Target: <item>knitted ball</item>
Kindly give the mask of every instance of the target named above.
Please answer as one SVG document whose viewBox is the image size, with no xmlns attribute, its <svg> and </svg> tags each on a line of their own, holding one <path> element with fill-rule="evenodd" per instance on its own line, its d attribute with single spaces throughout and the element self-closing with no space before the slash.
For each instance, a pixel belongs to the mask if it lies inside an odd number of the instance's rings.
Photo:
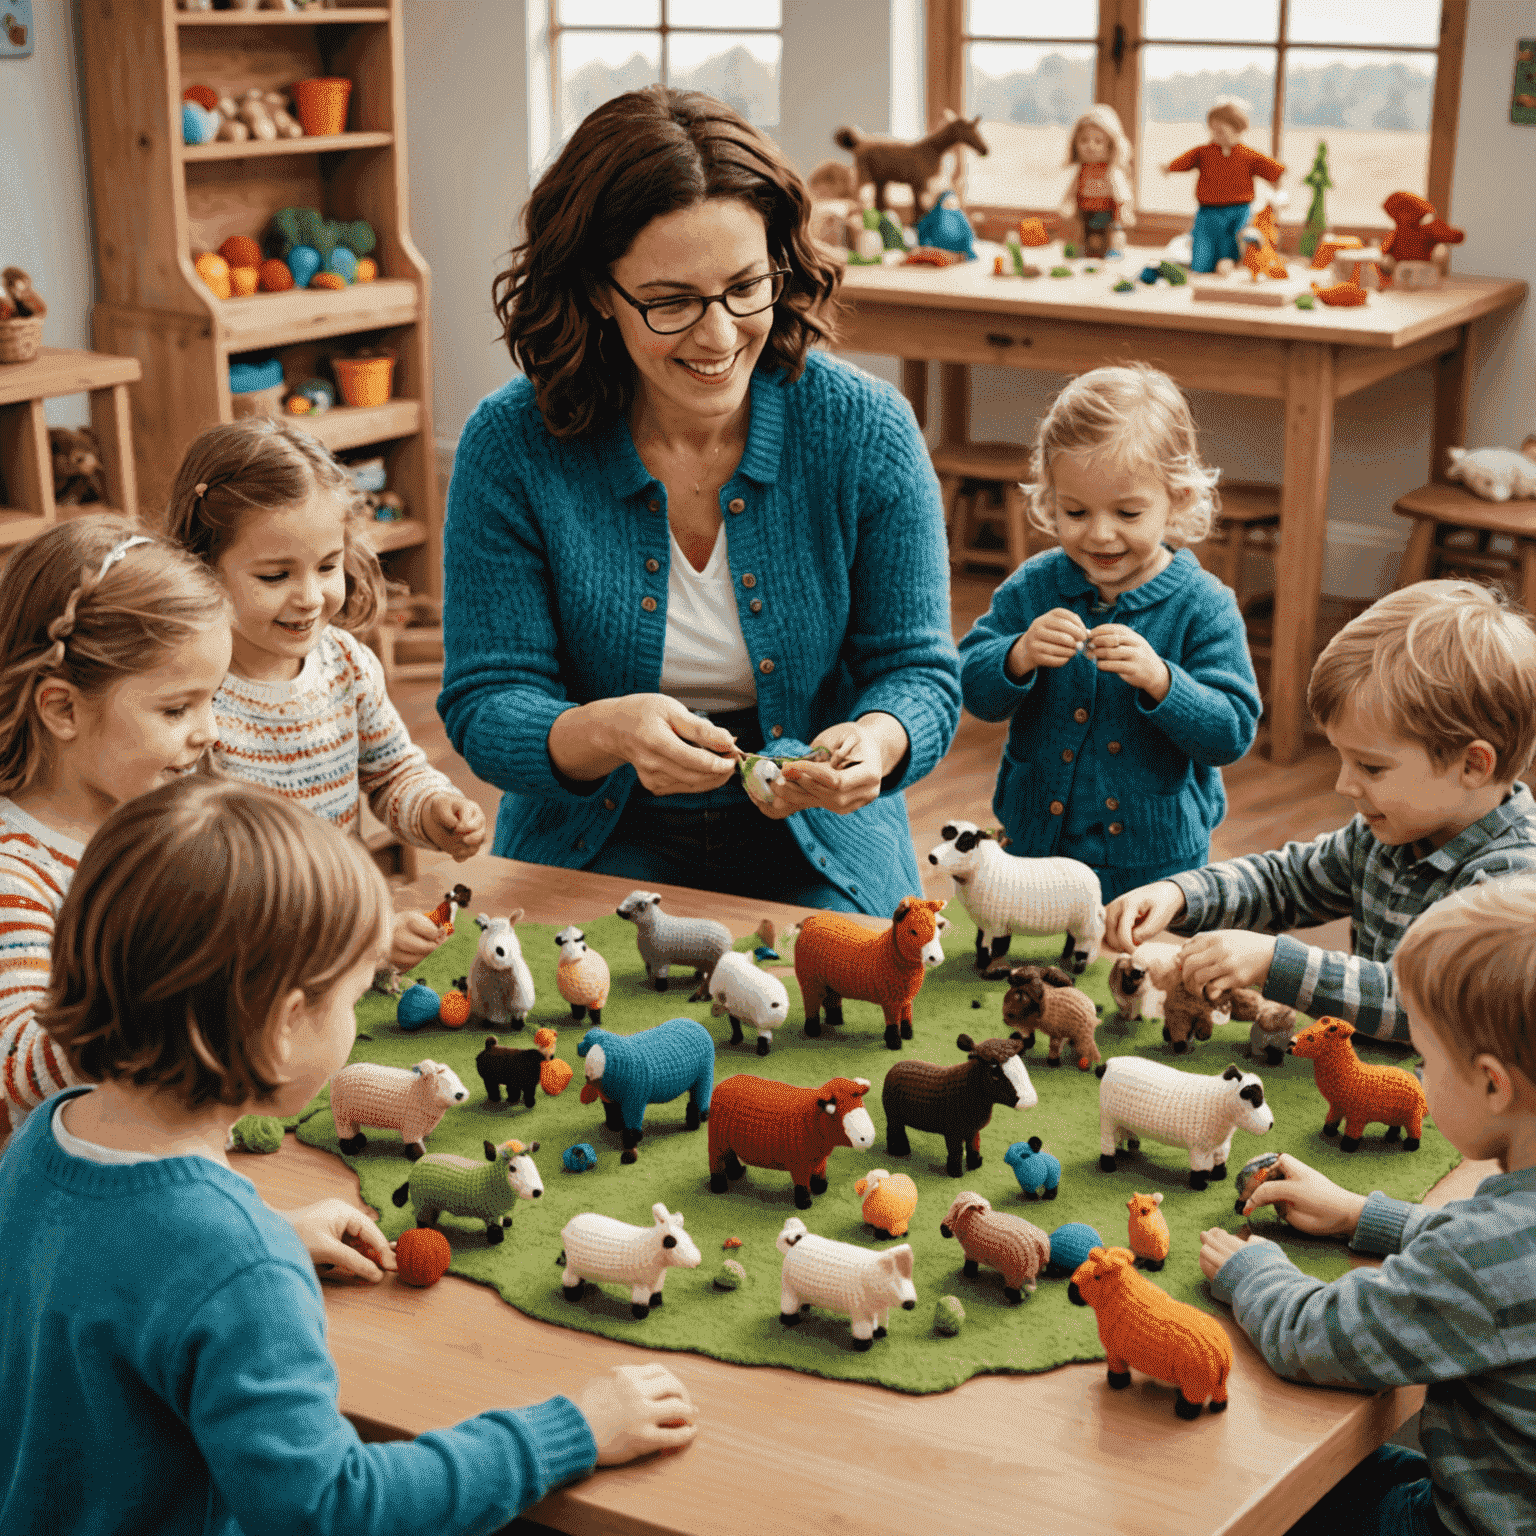
<svg viewBox="0 0 1536 1536">
<path fill-rule="evenodd" d="M 264 292 L 281 292 L 291 290 L 295 285 L 294 275 L 287 262 L 274 258 L 260 262 L 258 269 L 259 289 Z"/>
<path fill-rule="evenodd" d="M 312 289 L 320 289 L 343 290 L 347 285 L 346 280 L 337 273 L 322 271 L 311 277 L 308 286 Z"/>
<path fill-rule="evenodd" d="M 1092 1247 L 1103 1247 L 1103 1240 L 1096 1230 L 1084 1223 L 1065 1223 L 1057 1228 L 1050 1236 L 1050 1271 L 1070 1275 L 1082 1263 L 1086 1261 Z"/>
<path fill-rule="evenodd" d="M 453 1029 L 461 1028 L 468 1020 L 470 1012 L 469 999 L 465 993 L 451 989 L 442 996 L 439 1012 L 440 1022 L 446 1027 Z"/>
<path fill-rule="evenodd" d="M 252 296 L 259 290 L 259 269 L 253 266 L 230 266 L 230 279 L 233 296 Z"/>
<path fill-rule="evenodd" d="M 451 1260 L 451 1250 L 448 1240 L 441 1232 L 434 1229 L 417 1227 L 408 1229 L 402 1233 L 396 1243 L 396 1257 L 399 1280 L 419 1288 L 429 1286 L 437 1282 L 448 1270 Z"/>
<path fill-rule="evenodd" d="M 235 235 L 226 239 L 218 248 L 218 252 L 232 267 L 259 267 L 262 260 L 261 250 L 258 242 L 249 236 Z"/>
<path fill-rule="evenodd" d="M 415 1030 L 438 1019 L 441 1003 L 439 996 L 433 989 L 421 983 L 415 983 L 401 996 L 397 1005 L 397 1022 L 402 1029 L 409 1031 Z"/>
<path fill-rule="evenodd" d="M 209 112 L 218 109 L 219 93 L 210 86 L 203 84 L 193 84 L 185 89 L 182 96 L 183 101 L 195 102 Z"/>
<path fill-rule="evenodd" d="M 713 1284 L 716 1289 L 724 1291 L 737 1290 L 747 1277 L 745 1269 L 738 1261 L 727 1259 L 723 1264 L 719 1273 L 715 1276 Z"/>
<path fill-rule="evenodd" d="M 933 1329 L 942 1336 L 953 1337 L 959 1333 L 965 1320 L 965 1310 L 959 1298 L 953 1295 L 948 1295 L 939 1299 L 936 1305 Z"/>
<path fill-rule="evenodd" d="M 357 256 L 347 247 L 338 245 L 331 253 L 326 263 L 326 270 L 340 276 L 348 283 L 355 281 L 358 262 Z"/>
<path fill-rule="evenodd" d="M 228 263 L 215 253 L 208 252 L 199 256 L 194 263 L 195 269 L 204 282 L 217 297 L 226 298 L 231 296 L 231 284 Z"/>
<path fill-rule="evenodd" d="M 573 1071 L 569 1064 L 558 1058 L 550 1058 L 542 1063 L 540 1070 L 540 1083 L 547 1095 L 558 1096 L 572 1080 Z"/>
<path fill-rule="evenodd" d="M 378 264 L 372 257 L 360 257 L 358 261 L 354 281 L 358 283 L 367 283 L 376 280 L 378 273 Z"/>
<path fill-rule="evenodd" d="M 595 1151 L 590 1143 L 577 1143 L 566 1149 L 562 1155 L 562 1165 L 568 1172 L 577 1173 L 588 1171 L 596 1166 L 597 1159 Z"/>
<path fill-rule="evenodd" d="M 310 280 L 321 270 L 321 255 L 313 246 L 299 244 L 291 247 L 285 258 L 294 282 L 299 288 L 308 287 Z"/>
</svg>

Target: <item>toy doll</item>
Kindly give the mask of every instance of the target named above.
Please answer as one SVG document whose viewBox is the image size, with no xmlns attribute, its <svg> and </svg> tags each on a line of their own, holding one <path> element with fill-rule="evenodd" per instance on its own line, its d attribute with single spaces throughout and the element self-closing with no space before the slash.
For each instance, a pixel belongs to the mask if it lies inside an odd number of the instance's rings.
<svg viewBox="0 0 1536 1536">
<path fill-rule="evenodd" d="M 1198 169 L 1196 196 L 1199 206 L 1192 233 L 1192 272 L 1230 272 L 1240 259 L 1239 234 L 1248 222 L 1256 175 L 1278 187 L 1285 165 L 1239 142 L 1250 123 L 1245 102 L 1225 95 L 1217 99 L 1206 116 L 1213 141 L 1193 148 L 1161 167 L 1164 174 Z"/>
<path fill-rule="evenodd" d="M 1081 222 L 1084 255 L 1092 257 L 1120 254 L 1124 227 L 1135 225 L 1129 179 L 1133 153 L 1118 115 L 1112 106 L 1096 104 L 1078 118 L 1072 129 L 1065 166 L 1076 168 L 1059 209 L 1063 218 L 1077 217 Z"/>
</svg>

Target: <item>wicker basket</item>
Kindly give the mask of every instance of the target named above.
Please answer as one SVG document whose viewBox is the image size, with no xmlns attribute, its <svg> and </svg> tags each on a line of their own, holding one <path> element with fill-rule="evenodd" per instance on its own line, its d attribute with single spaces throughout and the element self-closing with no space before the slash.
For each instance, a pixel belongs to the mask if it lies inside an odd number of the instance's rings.
<svg viewBox="0 0 1536 1536">
<path fill-rule="evenodd" d="M 347 406 L 360 407 L 378 406 L 388 402 L 392 396 L 392 375 L 395 359 L 391 356 L 362 358 L 335 358 L 333 364 L 342 398 Z"/>
<path fill-rule="evenodd" d="M 43 322 L 42 316 L 22 316 L 0 321 L 0 363 L 23 363 L 34 359 L 41 345 Z"/>
</svg>

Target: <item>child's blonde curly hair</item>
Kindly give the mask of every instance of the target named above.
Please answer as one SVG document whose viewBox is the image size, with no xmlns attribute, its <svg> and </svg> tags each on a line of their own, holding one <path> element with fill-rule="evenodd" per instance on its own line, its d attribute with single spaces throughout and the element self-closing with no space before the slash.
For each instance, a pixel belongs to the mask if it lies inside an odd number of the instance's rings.
<svg viewBox="0 0 1536 1536">
<path fill-rule="evenodd" d="M 1166 374 L 1143 363 L 1098 368 L 1069 381 L 1040 423 L 1031 461 L 1034 484 L 1025 487 L 1031 523 L 1056 538 L 1058 509 L 1051 469 L 1057 455 L 1066 454 L 1151 469 L 1157 473 L 1169 495 L 1171 505 L 1164 541 L 1176 547 L 1198 544 L 1211 534 L 1220 502 L 1214 489 L 1220 472 L 1206 465 L 1199 454 L 1195 428 L 1185 395 Z"/>
</svg>

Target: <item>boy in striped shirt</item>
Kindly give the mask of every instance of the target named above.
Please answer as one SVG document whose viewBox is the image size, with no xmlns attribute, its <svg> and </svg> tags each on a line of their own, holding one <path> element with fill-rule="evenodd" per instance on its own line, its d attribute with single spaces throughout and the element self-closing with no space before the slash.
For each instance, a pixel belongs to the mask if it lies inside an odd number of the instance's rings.
<svg viewBox="0 0 1536 1536">
<path fill-rule="evenodd" d="M 1412 925 L 1394 956 L 1394 971 L 1415 1047 L 1423 1054 L 1423 1085 L 1435 1125 L 1466 1158 L 1495 1161 L 1501 1172 L 1481 1181 L 1473 1197 L 1432 1210 L 1374 1192 L 1366 1197 L 1346 1191 L 1292 1156 L 1281 1155 L 1282 1179 L 1259 1186 L 1243 1212 L 1284 1199 L 1292 1227 L 1315 1235 L 1346 1234 L 1356 1252 L 1386 1256 L 1380 1268 L 1360 1267 L 1329 1283 L 1297 1271 L 1276 1243 L 1213 1229 L 1202 1233 L 1201 1266 L 1217 1299 L 1224 1302 L 1275 1371 L 1298 1380 L 1378 1389 L 1426 1384 L 1419 1434 L 1426 1455 L 1386 1445 L 1348 1474 L 1290 1534 L 1510 1536 L 1536 1531 L 1536 877 L 1524 875 L 1476 884 L 1437 902 Z"/>
</svg>

